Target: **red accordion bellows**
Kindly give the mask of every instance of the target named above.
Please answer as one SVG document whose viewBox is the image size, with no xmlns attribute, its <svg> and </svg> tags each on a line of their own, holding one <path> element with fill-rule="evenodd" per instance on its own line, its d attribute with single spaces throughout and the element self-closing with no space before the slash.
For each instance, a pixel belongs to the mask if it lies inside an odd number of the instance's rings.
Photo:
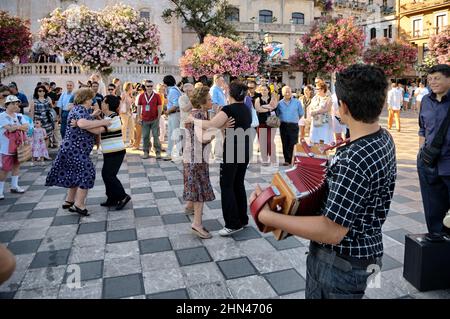
<svg viewBox="0 0 450 319">
<path fill-rule="evenodd" d="M 308 216 L 309 215 L 318 215 L 326 197 L 326 179 L 328 157 L 325 152 L 344 143 L 332 147 L 328 147 L 321 150 L 316 147 L 311 148 L 304 142 L 296 145 L 294 153 L 294 166 L 283 172 L 277 172 L 272 179 L 272 186 L 264 190 L 262 194 L 251 203 L 250 208 L 252 214 L 260 231 L 265 232 L 273 231 L 276 240 L 282 240 L 290 235 L 284 231 L 267 227 L 258 221 L 258 213 L 267 202 L 271 209 L 283 214 Z"/>
</svg>

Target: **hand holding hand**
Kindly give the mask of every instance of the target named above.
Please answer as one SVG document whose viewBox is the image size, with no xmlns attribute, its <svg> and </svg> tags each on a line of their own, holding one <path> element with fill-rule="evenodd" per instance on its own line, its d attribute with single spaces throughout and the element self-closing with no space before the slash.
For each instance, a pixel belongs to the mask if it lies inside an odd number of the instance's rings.
<svg viewBox="0 0 450 319">
<path fill-rule="evenodd" d="M 110 119 L 105 119 L 103 120 L 102 120 L 104 124 L 103 125 L 103 126 L 107 126 L 107 127 L 111 126 L 112 122 L 112 120 Z"/>
</svg>

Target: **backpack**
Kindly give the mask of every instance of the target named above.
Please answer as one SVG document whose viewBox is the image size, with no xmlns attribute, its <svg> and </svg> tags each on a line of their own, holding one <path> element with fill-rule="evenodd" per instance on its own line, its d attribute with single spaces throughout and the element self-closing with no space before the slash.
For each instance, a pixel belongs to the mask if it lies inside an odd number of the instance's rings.
<svg viewBox="0 0 450 319">
<path fill-rule="evenodd" d="M 142 121 L 153 121 L 157 119 L 158 117 L 158 108 L 157 103 L 151 103 L 154 98 L 156 98 L 156 93 L 152 92 L 152 94 L 148 100 L 144 92 L 142 98 L 143 102 L 141 113 L 141 117 Z M 149 105 L 148 109 L 147 105 Z"/>
</svg>

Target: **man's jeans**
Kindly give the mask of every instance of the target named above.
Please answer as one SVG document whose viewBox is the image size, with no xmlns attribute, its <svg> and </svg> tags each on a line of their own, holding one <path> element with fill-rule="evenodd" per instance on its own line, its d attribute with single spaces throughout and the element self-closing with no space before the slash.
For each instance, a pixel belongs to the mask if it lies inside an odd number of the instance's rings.
<svg viewBox="0 0 450 319">
<path fill-rule="evenodd" d="M 179 153 L 181 152 L 180 137 L 175 135 L 173 136 L 171 135 L 175 132 L 179 132 L 180 122 L 180 112 L 175 112 L 177 113 L 173 113 L 169 114 L 168 119 L 168 139 L 167 156 L 171 157 L 174 146 L 175 146 L 174 143 L 176 143 L 177 152 Z"/>
<path fill-rule="evenodd" d="M 159 120 L 157 119 L 153 121 L 143 121 L 142 124 L 143 146 L 143 148 L 144 154 L 148 154 L 150 150 L 151 146 L 150 139 L 150 132 L 153 136 L 153 141 L 155 149 L 156 155 L 160 155 L 161 151 L 161 146 L 159 138 Z"/>
<path fill-rule="evenodd" d="M 61 123 L 60 127 L 61 137 L 63 141 L 64 139 L 67 126 L 67 121 L 69 113 L 69 111 L 63 111 L 65 110 L 61 111 Z"/>
<path fill-rule="evenodd" d="M 437 167 L 429 167 L 424 164 L 422 159 L 418 155 L 417 160 L 417 166 L 421 191 L 423 205 L 428 232 L 433 233 L 446 233 L 450 234 L 450 229 L 445 227 L 443 224 L 443 220 L 450 207 L 450 176 L 439 176 Z"/>
<path fill-rule="evenodd" d="M 376 262 L 373 266 L 365 267 L 352 265 L 350 262 L 338 256 L 331 250 L 320 248 L 311 243 L 307 261 L 306 289 L 305 294 L 306 299 L 362 299 L 366 290 L 368 278 L 372 275 L 369 269 L 381 269 L 381 258 L 377 258 Z M 381 274 L 373 274 L 372 278 Z"/>
</svg>

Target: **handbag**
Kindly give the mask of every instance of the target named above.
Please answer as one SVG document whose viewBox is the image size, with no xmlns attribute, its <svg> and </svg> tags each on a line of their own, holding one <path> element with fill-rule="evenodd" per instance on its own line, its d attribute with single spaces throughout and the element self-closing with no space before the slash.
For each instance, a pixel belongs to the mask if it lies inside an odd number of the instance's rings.
<svg viewBox="0 0 450 319">
<path fill-rule="evenodd" d="M 281 122 L 279 118 L 275 115 L 270 115 L 266 121 L 266 125 L 273 128 L 279 128 L 281 124 Z"/>
<path fill-rule="evenodd" d="M 427 146 L 423 146 L 420 150 L 419 155 L 425 165 L 429 167 L 435 167 L 441 153 L 441 149 L 444 143 L 445 137 L 447 134 L 448 128 L 450 124 L 450 107 L 447 114 L 447 115 L 440 127 L 438 131 L 431 144 Z"/>
<path fill-rule="evenodd" d="M 32 155 L 32 146 L 30 142 L 25 138 L 24 140 L 24 133 L 21 133 L 22 141 L 22 142 L 17 148 L 17 155 L 19 163 L 23 163 L 31 159 Z"/>
<path fill-rule="evenodd" d="M 257 114 L 257 113 L 254 107 L 251 108 L 252 114 L 252 120 L 251 127 L 255 128 L 259 126 L 259 120 Z"/>
</svg>

